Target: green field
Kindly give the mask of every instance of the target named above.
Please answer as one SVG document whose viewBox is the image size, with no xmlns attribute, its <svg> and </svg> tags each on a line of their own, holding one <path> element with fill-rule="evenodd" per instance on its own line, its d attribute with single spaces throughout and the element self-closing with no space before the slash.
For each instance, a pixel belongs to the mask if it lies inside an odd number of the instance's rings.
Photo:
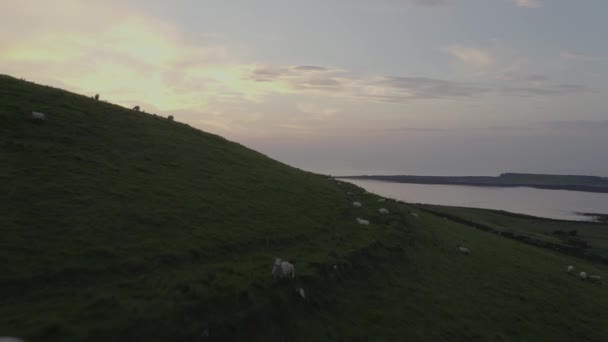
<svg viewBox="0 0 608 342">
<path fill-rule="evenodd" d="M 399 341 L 407 340 L 452 341 L 464 340 L 507 341 L 604 341 L 608 339 L 606 287 L 582 281 L 565 273 L 566 264 L 606 278 L 607 267 L 489 234 L 394 201 L 379 204 L 378 197 L 352 185 L 293 168 L 222 138 L 164 118 L 0 75 L 0 261 L 0 335 L 18 336 L 31 341 L 184 341 L 202 340 Z M 296 280 L 275 280 L 270 273 L 274 256 L 295 262 Z M 39 123 L 28 120 L 31 111 L 45 112 L 47 121 Z M 457 242 L 470 248 L 473 254 L 466 258 L 455 251 Z M 357 225 L 356 217 L 372 220 L 369 226 Z M 296 287 L 305 288 L 306 300 L 296 295 Z M 363 209 L 350 206 L 353 200 L 362 201 Z M 378 215 L 378 208 L 386 207 L 391 214 Z"/>
<path fill-rule="evenodd" d="M 588 243 L 587 253 L 591 253 L 605 257 L 608 257 L 608 223 L 602 222 L 569 221 L 559 220 L 542 219 L 535 217 L 493 210 L 472 208 L 439 206 L 433 205 L 420 205 L 421 208 L 429 209 L 435 212 L 449 214 L 505 232 L 510 232 L 554 243 L 567 245 L 562 237 L 555 232 L 562 232 L 566 233 L 576 231 L 576 237 L 585 241 Z"/>
</svg>

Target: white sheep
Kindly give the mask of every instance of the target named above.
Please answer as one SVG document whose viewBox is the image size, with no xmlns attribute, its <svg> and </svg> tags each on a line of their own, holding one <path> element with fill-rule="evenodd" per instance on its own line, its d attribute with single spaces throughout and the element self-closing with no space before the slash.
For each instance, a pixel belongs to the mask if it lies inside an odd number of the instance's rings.
<svg viewBox="0 0 608 342">
<path fill-rule="evenodd" d="M 377 200 L 379 201 L 377 202 L 386 202 L 386 198 L 381 198 Z"/>
<path fill-rule="evenodd" d="M 567 273 L 570 274 L 574 271 L 574 266 L 570 265 L 568 266 L 567 267 Z"/>
<path fill-rule="evenodd" d="M 34 121 L 45 121 L 46 117 L 47 116 L 43 113 L 37 112 L 32 112 L 31 115 L 31 119 Z"/>
<path fill-rule="evenodd" d="M 457 245 L 458 249 L 458 251 L 464 255 L 468 256 L 471 253 L 469 249 L 460 245 Z"/>
<path fill-rule="evenodd" d="M 298 293 L 302 299 L 306 300 L 306 295 L 304 289 L 302 287 L 298 287 L 296 290 L 297 294 Z"/>
<path fill-rule="evenodd" d="M 350 192 L 347 192 L 348 197 L 349 196 L 352 196 L 353 194 L 353 193 L 349 191 Z"/>
<path fill-rule="evenodd" d="M 602 276 L 596 275 L 590 275 L 588 278 L 588 280 L 595 283 L 602 284 L 601 277 Z"/>
<path fill-rule="evenodd" d="M 587 275 L 586 272 L 581 272 L 580 271 L 579 276 L 581 280 L 585 280 L 587 279 Z"/>
<path fill-rule="evenodd" d="M 387 209 L 383 208 L 382 208 L 378 210 L 380 214 L 388 214 L 389 212 Z"/>
<path fill-rule="evenodd" d="M 273 267 L 272 272 L 273 277 L 284 278 L 291 276 L 291 278 L 295 278 L 295 268 L 293 264 L 289 262 L 276 258 L 275 263 Z"/>
<path fill-rule="evenodd" d="M 355 207 L 362 207 L 362 204 L 359 202 L 354 202 L 351 204 Z"/>
<path fill-rule="evenodd" d="M 364 225 L 369 225 L 370 223 L 370 221 L 358 218 L 356 219 L 359 224 Z"/>
<path fill-rule="evenodd" d="M 417 218 L 420 216 L 416 213 L 412 212 L 411 215 Z"/>
</svg>

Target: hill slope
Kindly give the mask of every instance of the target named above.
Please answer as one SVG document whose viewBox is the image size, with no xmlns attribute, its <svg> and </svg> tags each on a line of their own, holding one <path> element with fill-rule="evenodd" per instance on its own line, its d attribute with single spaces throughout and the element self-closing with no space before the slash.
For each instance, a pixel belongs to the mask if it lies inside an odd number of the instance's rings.
<svg viewBox="0 0 608 342">
<path fill-rule="evenodd" d="M 261 340 L 402 340 L 409 337 L 421 340 L 605 340 L 608 330 L 601 313 L 608 304 L 605 288 L 565 276 L 566 263 L 599 275 L 606 272 L 604 267 L 493 236 L 392 201 L 381 203 L 355 186 L 291 168 L 237 144 L 173 121 L 0 75 L 0 193 L 3 204 L 0 209 L 0 292 L 0 335 L 16 335 L 33 341 L 106 340 Z M 275 255 L 296 262 L 296 280 L 276 281 L 269 275 Z M 473 249 L 473 257 L 465 258 L 455 253 L 454 244 L 461 242 Z M 47 113 L 47 122 L 35 123 L 26 119 L 32 110 Z M 371 219 L 371 226 L 357 226 L 355 217 Z M 300 286 L 306 290 L 306 301 L 295 294 Z M 389 216 L 376 213 L 381 206 L 390 209 Z M 352 200 L 362 201 L 364 208 L 352 208 Z"/>
</svg>

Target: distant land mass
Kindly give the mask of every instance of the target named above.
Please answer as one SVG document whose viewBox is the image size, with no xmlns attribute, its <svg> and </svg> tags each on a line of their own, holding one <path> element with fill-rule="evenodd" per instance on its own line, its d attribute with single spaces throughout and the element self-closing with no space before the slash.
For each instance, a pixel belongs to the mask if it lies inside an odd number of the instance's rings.
<svg viewBox="0 0 608 342">
<path fill-rule="evenodd" d="M 515 173 L 504 173 L 497 177 L 485 176 L 425 176 L 403 175 L 368 175 L 337 177 L 344 179 L 376 180 L 402 183 L 431 184 L 461 185 L 472 186 L 501 187 L 530 187 L 534 188 L 564 190 L 603 193 L 608 193 L 608 177 L 577 175 L 561 175 L 539 174 Z"/>
</svg>

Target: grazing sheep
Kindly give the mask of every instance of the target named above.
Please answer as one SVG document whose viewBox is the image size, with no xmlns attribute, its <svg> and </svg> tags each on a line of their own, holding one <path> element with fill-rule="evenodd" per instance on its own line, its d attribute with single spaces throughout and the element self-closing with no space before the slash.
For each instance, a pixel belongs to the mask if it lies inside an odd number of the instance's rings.
<svg viewBox="0 0 608 342">
<path fill-rule="evenodd" d="M 364 225 L 369 225 L 370 223 L 370 221 L 358 218 L 356 219 L 359 224 Z"/>
<path fill-rule="evenodd" d="M 412 212 L 411 215 L 417 218 L 420 216 L 416 213 Z"/>
<path fill-rule="evenodd" d="M 386 202 L 386 198 L 381 198 L 377 200 L 379 201 L 377 202 Z"/>
<path fill-rule="evenodd" d="M 380 214 L 388 214 L 389 212 L 387 209 L 383 208 L 382 208 L 378 210 Z"/>
<path fill-rule="evenodd" d="M 457 245 L 458 249 L 458 251 L 464 255 L 468 256 L 471 253 L 469 249 L 460 245 Z"/>
<path fill-rule="evenodd" d="M 362 204 L 359 202 L 354 202 L 351 204 L 355 207 L 362 207 Z"/>
<path fill-rule="evenodd" d="M 32 121 L 44 121 L 46 120 L 46 116 L 44 113 L 36 112 L 33 111 L 31 114 L 31 117 L 30 117 Z"/>
<path fill-rule="evenodd" d="M 302 287 L 298 287 L 296 290 L 297 294 L 299 294 L 302 299 L 306 300 L 306 295 L 304 289 Z"/>
<path fill-rule="evenodd" d="M 291 276 L 291 278 L 295 278 L 295 268 L 293 264 L 289 262 L 276 258 L 275 263 L 273 267 L 272 272 L 273 277 L 284 278 Z"/>
<path fill-rule="evenodd" d="M 570 274 L 574 271 L 574 267 L 572 265 L 568 265 L 570 266 L 567 266 L 567 273 Z"/>
<path fill-rule="evenodd" d="M 602 276 L 594 275 L 589 275 L 588 278 L 589 281 L 595 283 L 602 284 L 601 277 Z"/>
<path fill-rule="evenodd" d="M 579 275 L 580 279 L 583 280 L 587 280 L 587 276 L 586 272 L 580 272 Z"/>
<path fill-rule="evenodd" d="M 349 191 L 350 192 L 347 192 L 348 197 L 349 196 L 352 196 L 353 194 L 353 193 Z"/>
</svg>

